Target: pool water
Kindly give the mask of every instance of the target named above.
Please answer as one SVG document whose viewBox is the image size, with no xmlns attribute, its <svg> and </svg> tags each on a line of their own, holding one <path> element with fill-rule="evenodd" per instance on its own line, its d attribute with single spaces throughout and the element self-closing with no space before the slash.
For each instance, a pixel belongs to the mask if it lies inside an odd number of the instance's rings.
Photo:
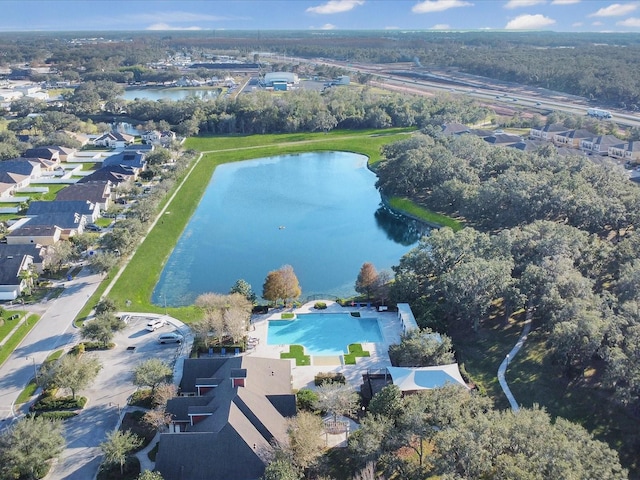
<svg viewBox="0 0 640 480">
<path fill-rule="evenodd" d="M 296 320 L 269 320 L 268 328 L 267 345 L 286 345 L 297 344 L 305 346 L 305 353 L 311 355 L 340 355 L 348 353 L 348 345 L 352 343 L 381 343 L 383 340 L 379 326 L 376 318 L 353 317 L 348 313 L 330 314 L 312 313 L 308 314 L 298 314 Z"/>
</svg>

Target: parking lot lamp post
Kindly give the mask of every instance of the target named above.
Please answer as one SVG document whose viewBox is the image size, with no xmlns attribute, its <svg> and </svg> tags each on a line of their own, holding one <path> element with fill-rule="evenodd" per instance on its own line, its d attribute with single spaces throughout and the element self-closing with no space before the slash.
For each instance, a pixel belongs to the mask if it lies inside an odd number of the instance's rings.
<svg viewBox="0 0 640 480">
<path fill-rule="evenodd" d="M 28 360 L 32 360 L 34 375 L 34 380 L 37 386 L 38 382 L 38 378 L 37 369 L 35 361 L 35 358 L 32 356 L 28 356 L 24 358 L 28 361 Z"/>
</svg>

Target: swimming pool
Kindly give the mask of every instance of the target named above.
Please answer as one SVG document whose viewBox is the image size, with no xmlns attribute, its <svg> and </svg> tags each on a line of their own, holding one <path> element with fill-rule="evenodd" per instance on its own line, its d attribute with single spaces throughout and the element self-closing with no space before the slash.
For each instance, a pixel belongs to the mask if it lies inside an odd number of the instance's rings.
<svg viewBox="0 0 640 480">
<path fill-rule="evenodd" d="M 347 353 L 348 345 L 352 343 L 361 343 L 365 342 L 378 343 L 384 341 L 376 318 L 353 317 L 348 313 L 329 314 L 319 313 L 312 313 L 308 314 L 298 314 L 296 320 L 270 320 L 268 326 L 267 345 L 285 345 L 298 344 L 304 346 L 306 354 L 313 355 L 341 355 Z"/>
</svg>

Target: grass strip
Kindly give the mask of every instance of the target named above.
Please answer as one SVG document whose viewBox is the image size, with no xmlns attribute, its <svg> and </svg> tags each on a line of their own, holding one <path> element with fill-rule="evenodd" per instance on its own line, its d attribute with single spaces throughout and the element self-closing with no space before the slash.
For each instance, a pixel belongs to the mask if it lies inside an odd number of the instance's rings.
<svg viewBox="0 0 640 480">
<path fill-rule="evenodd" d="M 217 166 L 226 163 L 279 155 L 321 151 L 346 151 L 368 155 L 370 165 L 380 161 L 380 146 L 405 138 L 412 129 L 391 129 L 389 130 L 347 131 L 316 133 L 189 138 L 185 143 L 185 148 L 207 152 L 197 164 L 178 193 L 168 206 L 164 216 L 149 233 L 128 264 L 108 295 L 120 309 L 125 308 L 130 311 L 165 313 L 163 306 L 151 304 L 151 296 L 165 263 L 198 205 Z M 194 306 L 167 308 L 166 313 L 187 323 L 199 319 L 202 313 Z"/>
<path fill-rule="evenodd" d="M 21 342 L 25 337 L 35 326 L 41 317 L 36 314 L 30 314 L 25 322 L 17 329 L 0 349 L 0 366 L 6 361 L 9 356 Z"/>
<path fill-rule="evenodd" d="M 301 345 L 289 345 L 289 352 L 284 352 L 279 355 L 281 359 L 296 359 L 296 366 L 308 366 L 311 364 L 310 360 L 310 356 L 304 354 L 304 347 Z"/>
<path fill-rule="evenodd" d="M 393 197 L 388 200 L 388 205 L 393 209 L 431 225 L 436 226 L 445 226 L 450 227 L 453 231 L 458 231 L 463 228 L 463 224 L 460 222 L 452 218 L 429 210 L 421 206 L 406 198 L 397 197 Z"/>
</svg>

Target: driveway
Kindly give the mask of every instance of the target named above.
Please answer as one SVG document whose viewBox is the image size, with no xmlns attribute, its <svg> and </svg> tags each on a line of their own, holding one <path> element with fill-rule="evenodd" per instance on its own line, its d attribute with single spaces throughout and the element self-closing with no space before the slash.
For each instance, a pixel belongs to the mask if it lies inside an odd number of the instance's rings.
<svg viewBox="0 0 640 480">
<path fill-rule="evenodd" d="M 114 339 L 115 348 L 107 351 L 91 352 L 85 353 L 99 359 L 103 367 L 91 388 L 79 393 L 88 398 L 87 407 L 77 416 L 64 422 L 67 447 L 58 462 L 46 478 L 50 480 L 88 480 L 95 477 L 100 463 L 101 451 L 99 446 L 104 440 L 107 432 L 117 427 L 120 416 L 124 414 L 128 398 L 136 389 L 132 382 L 132 371 L 139 363 L 152 358 L 158 358 L 171 364 L 186 350 L 188 341 L 183 344 L 158 344 L 157 339 L 160 334 L 176 330 L 175 326 L 170 323 L 151 333 L 144 328 L 150 318 L 157 318 L 157 315 L 134 314 L 125 330 L 117 333 Z"/>
</svg>

